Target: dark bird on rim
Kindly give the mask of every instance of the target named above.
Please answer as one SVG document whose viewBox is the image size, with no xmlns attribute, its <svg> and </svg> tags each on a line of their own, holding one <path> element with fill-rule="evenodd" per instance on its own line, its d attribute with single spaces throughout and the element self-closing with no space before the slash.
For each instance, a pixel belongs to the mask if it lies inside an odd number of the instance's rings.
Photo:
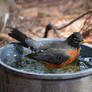
<svg viewBox="0 0 92 92">
<path fill-rule="evenodd" d="M 74 61 L 79 55 L 81 50 L 81 43 L 87 43 L 87 42 L 85 39 L 84 41 L 82 36 L 79 32 L 75 32 L 71 35 L 65 40 L 63 41 L 59 41 L 46 44 L 43 44 L 35 40 L 30 37 L 27 36 L 19 31 L 17 30 L 19 29 L 13 28 L 11 32 L 12 33 L 7 34 L 11 37 L 21 42 L 19 44 L 27 48 L 29 47 L 32 51 L 33 52 L 27 55 L 26 56 L 26 57 L 37 60 L 37 61 L 41 61 L 44 62 L 45 65 L 50 68 L 61 68 L 68 65 Z"/>
</svg>

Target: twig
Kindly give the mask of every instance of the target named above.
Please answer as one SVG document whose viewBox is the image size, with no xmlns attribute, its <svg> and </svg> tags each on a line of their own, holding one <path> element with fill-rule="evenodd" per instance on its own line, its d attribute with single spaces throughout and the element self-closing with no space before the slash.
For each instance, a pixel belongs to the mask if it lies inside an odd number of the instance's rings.
<svg viewBox="0 0 92 92">
<path fill-rule="evenodd" d="M 76 18 L 71 21 L 67 24 L 59 28 L 58 28 L 55 26 L 51 24 L 49 24 L 46 26 L 44 37 L 45 39 L 48 35 L 48 32 L 52 29 L 55 31 L 56 35 L 60 38 L 60 36 L 58 32 L 57 30 L 61 30 L 65 28 L 73 23 L 86 15 L 92 12 L 92 9 L 91 9 L 87 11 Z M 48 30 L 48 25 L 49 25 L 49 29 Z M 58 36 L 58 35 L 59 35 L 59 36 Z"/>
</svg>

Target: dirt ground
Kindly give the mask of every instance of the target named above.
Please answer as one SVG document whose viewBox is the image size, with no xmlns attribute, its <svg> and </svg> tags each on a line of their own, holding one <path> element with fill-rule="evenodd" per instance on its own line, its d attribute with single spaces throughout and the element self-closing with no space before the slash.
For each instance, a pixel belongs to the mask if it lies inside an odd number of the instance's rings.
<svg viewBox="0 0 92 92">
<path fill-rule="evenodd" d="M 16 0 L 16 4 L 21 7 L 19 10 L 11 14 L 10 19 L 9 18 L 7 26 L 12 26 L 17 28 L 21 31 L 30 36 L 33 38 L 42 38 L 44 34 L 46 26 L 46 25 L 50 23 L 56 25 L 54 26 L 60 27 L 68 23 L 73 19 L 77 17 L 81 14 L 88 10 L 89 9 L 91 9 L 92 5 L 91 5 L 92 0 L 34 0 Z M 74 32 L 83 31 L 84 24 L 88 16 L 85 16 L 71 25 L 62 30 L 59 30 L 59 32 L 61 36 L 61 38 L 65 38 L 67 37 Z M 4 33 L 0 33 L 0 37 L 6 40 L 11 41 L 12 39 L 7 36 L 9 35 L 7 35 L 10 31 L 10 29 L 6 28 Z M 92 43 L 92 32 L 88 32 L 90 33 L 85 37 L 89 42 L 90 43 Z M 48 38 L 57 38 L 52 29 L 49 33 Z M 84 29 L 90 30 L 86 29 L 90 26 L 87 25 L 88 23 L 86 25 Z M 91 28 L 90 29 L 91 31 Z"/>
</svg>

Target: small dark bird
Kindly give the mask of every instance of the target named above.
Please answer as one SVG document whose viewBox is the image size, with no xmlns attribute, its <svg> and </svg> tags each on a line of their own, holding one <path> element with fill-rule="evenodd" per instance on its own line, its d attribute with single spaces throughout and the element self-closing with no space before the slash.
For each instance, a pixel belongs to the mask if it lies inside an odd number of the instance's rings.
<svg viewBox="0 0 92 92">
<path fill-rule="evenodd" d="M 75 32 L 71 35 L 65 40 L 63 41 L 59 41 L 46 44 L 43 44 L 37 41 L 32 39 L 32 38 L 27 36 L 19 31 L 15 28 L 13 28 L 13 30 L 8 35 L 13 38 L 21 42 L 19 44 L 27 48 L 29 47 L 32 51 L 33 52 L 27 55 L 26 56 L 26 57 L 37 60 L 38 61 L 43 61 L 46 66 L 50 68 L 61 68 L 70 64 L 71 63 L 79 56 L 81 48 L 80 45 L 81 47 L 81 43 L 87 43 L 87 42 L 85 39 L 84 41 L 82 36 L 79 32 Z"/>
</svg>

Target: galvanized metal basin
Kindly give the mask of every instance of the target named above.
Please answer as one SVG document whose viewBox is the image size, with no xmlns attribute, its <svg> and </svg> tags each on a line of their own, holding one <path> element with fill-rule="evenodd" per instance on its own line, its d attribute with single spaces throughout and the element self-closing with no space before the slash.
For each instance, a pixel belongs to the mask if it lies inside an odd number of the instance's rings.
<svg viewBox="0 0 92 92">
<path fill-rule="evenodd" d="M 4 63 L 2 62 L 4 61 L 0 61 L 0 92 L 92 92 L 92 70 L 91 68 L 84 71 L 77 72 L 75 73 L 59 74 L 44 74 L 34 73 L 23 71 L 13 68 L 9 66 Z M 86 44 L 82 46 L 81 56 L 86 57 L 92 57 L 92 45 Z M 61 41 L 58 39 L 39 39 L 38 41 L 45 43 L 51 42 L 54 41 Z M 0 51 L 1 53 L 1 48 Z"/>
</svg>

